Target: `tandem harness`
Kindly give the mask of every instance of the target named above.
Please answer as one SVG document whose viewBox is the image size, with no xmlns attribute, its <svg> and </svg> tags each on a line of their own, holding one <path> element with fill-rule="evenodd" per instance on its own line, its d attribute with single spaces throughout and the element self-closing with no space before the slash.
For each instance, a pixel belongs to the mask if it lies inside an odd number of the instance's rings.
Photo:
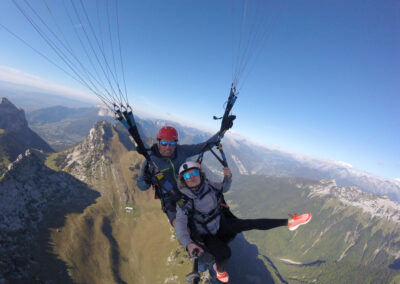
<svg viewBox="0 0 400 284">
<path fill-rule="evenodd" d="M 181 198 L 177 203 L 181 209 L 188 217 L 188 225 L 191 231 L 192 237 L 197 240 L 201 240 L 200 235 L 195 225 L 197 224 L 201 225 L 208 234 L 213 234 L 208 230 L 207 224 L 208 224 L 222 214 L 227 217 L 236 217 L 230 212 L 229 207 L 226 203 L 223 196 L 222 189 L 220 190 L 217 189 L 210 184 L 208 184 L 208 190 L 198 197 L 201 199 L 212 190 L 216 193 L 218 206 L 207 213 L 202 213 L 196 210 L 194 204 L 194 200 L 182 194 Z M 195 215 L 199 216 L 203 220 L 199 220 Z"/>
<path fill-rule="evenodd" d="M 180 195 L 170 182 L 166 179 L 165 180 L 164 172 L 170 168 L 162 170 L 158 173 L 153 175 L 152 182 L 153 185 L 155 189 L 155 199 L 159 198 L 161 202 L 162 209 L 166 214 L 167 208 L 167 203 L 173 203 L 173 204 L 180 199 Z"/>
</svg>

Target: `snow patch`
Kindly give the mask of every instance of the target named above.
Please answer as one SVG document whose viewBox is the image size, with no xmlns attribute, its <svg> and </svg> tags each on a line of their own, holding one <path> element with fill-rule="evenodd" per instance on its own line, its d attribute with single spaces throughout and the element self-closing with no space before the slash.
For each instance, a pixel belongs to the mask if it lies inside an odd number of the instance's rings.
<svg viewBox="0 0 400 284">
<path fill-rule="evenodd" d="M 309 197 L 328 195 L 338 198 L 344 205 L 358 207 L 364 212 L 371 214 L 372 217 L 385 218 L 393 222 L 400 224 L 400 203 L 391 200 L 385 196 L 378 196 L 362 192 L 358 187 L 339 187 L 334 180 L 323 180 L 318 184 L 309 186 L 310 191 Z"/>
<path fill-rule="evenodd" d="M 249 174 L 247 170 L 243 164 L 238 157 L 232 154 L 231 155 L 231 156 L 239 170 L 240 174 L 247 175 Z"/>
<path fill-rule="evenodd" d="M 279 260 L 285 263 L 291 264 L 294 265 L 303 265 L 303 263 L 294 261 L 289 259 L 280 258 Z"/>
</svg>

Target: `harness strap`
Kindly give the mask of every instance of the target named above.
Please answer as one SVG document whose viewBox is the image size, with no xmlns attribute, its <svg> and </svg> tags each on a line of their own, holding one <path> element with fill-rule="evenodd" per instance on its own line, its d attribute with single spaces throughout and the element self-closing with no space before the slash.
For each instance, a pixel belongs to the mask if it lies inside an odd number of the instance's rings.
<svg viewBox="0 0 400 284">
<path fill-rule="evenodd" d="M 228 167 L 227 160 L 225 155 L 223 151 L 222 145 L 220 142 L 217 147 L 221 154 L 221 159 L 210 146 L 211 145 L 207 145 L 199 155 L 196 161 L 197 163 L 201 164 L 203 159 L 204 153 L 207 150 L 209 150 L 214 156 L 224 167 Z"/>
<path fill-rule="evenodd" d="M 230 207 L 224 202 L 222 191 L 217 189 L 209 183 L 208 185 L 208 190 L 199 197 L 201 199 L 208 193 L 212 190 L 216 193 L 218 206 L 207 213 L 203 213 L 199 211 L 197 211 L 194 204 L 194 200 L 183 194 L 181 198 L 177 203 L 181 209 L 188 217 L 189 222 L 196 223 L 202 226 L 207 233 L 211 234 L 207 226 L 208 222 L 209 223 L 222 214 L 225 209 Z M 200 215 L 205 220 L 201 221 L 195 218 L 195 214 Z"/>
</svg>

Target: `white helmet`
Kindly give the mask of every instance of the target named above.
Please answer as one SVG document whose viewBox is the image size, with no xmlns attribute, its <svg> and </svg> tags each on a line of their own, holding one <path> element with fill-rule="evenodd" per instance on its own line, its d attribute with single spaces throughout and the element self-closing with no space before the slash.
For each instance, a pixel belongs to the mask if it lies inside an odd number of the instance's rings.
<svg viewBox="0 0 400 284">
<path fill-rule="evenodd" d="M 179 170 L 179 173 L 180 175 L 184 172 L 194 168 L 199 169 L 201 168 L 200 164 L 196 162 L 188 161 L 184 163 L 181 166 Z"/>
</svg>

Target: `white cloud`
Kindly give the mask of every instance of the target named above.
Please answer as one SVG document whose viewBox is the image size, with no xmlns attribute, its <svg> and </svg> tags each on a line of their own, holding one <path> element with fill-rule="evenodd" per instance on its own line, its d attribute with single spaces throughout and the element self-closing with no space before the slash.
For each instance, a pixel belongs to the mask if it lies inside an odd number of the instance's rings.
<svg viewBox="0 0 400 284">
<path fill-rule="evenodd" d="M 96 95 L 91 95 L 84 91 L 71 88 L 53 83 L 46 80 L 42 78 L 22 71 L 11 67 L 5 66 L 0 66 L 0 81 L 3 81 L 15 84 L 26 86 L 59 95 L 81 100 L 88 101 L 98 102 Z"/>
<path fill-rule="evenodd" d="M 352 164 L 341 161 L 332 161 L 335 163 L 340 166 L 342 166 L 348 168 L 353 168 L 353 165 Z"/>
</svg>

